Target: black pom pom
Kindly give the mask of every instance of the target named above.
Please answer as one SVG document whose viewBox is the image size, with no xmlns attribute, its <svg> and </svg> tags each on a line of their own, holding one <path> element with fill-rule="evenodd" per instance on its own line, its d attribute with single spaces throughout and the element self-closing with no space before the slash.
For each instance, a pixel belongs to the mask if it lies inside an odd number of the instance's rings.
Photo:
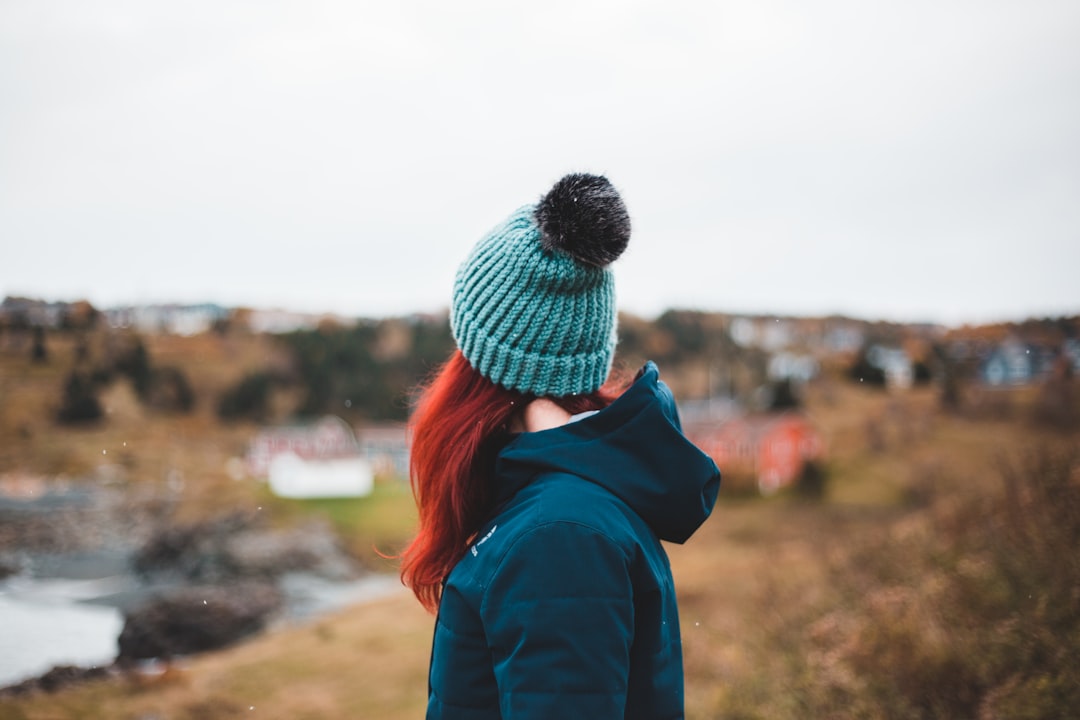
<svg viewBox="0 0 1080 720">
<path fill-rule="evenodd" d="M 540 202 L 535 213 L 542 235 L 542 244 L 546 249 L 565 253 L 583 263 L 603 267 L 617 259 L 627 247 L 631 229 L 629 215 L 619 194 L 605 177 L 587 174 L 570 174 L 559 180 Z"/>
</svg>

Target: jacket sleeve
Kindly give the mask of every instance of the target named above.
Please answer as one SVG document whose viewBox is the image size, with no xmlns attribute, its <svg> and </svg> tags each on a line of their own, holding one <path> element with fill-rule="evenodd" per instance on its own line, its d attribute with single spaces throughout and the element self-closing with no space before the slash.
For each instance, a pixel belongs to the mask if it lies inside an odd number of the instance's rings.
<svg viewBox="0 0 1080 720">
<path fill-rule="evenodd" d="M 532 718 L 588 718 L 594 720 L 624 717 L 628 682 L 630 649 L 633 641 L 634 616 L 629 557 L 616 542 L 593 528 L 570 522 L 556 522 L 531 529 L 508 548 L 489 584 L 481 610 L 494 665 L 502 716 L 518 720 Z"/>
</svg>

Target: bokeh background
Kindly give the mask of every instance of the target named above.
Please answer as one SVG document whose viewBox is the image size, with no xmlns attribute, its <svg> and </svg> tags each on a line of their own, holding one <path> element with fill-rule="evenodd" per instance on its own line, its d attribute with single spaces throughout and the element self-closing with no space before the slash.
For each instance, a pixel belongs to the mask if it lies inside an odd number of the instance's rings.
<svg viewBox="0 0 1080 720">
<path fill-rule="evenodd" d="M 1080 294 L 1080 6 L 1072 2 L 666 2 L 435 3 L 0 0 L 0 640 L 0 718 L 409 718 L 423 715 L 432 620 L 396 581 L 394 559 L 416 522 L 407 476 L 407 420 L 414 389 L 453 349 L 445 312 L 456 266 L 482 234 L 572 170 L 607 174 L 625 197 L 635 228 L 628 252 L 615 264 L 620 313 L 619 369 L 654 359 L 679 400 L 687 433 L 718 460 L 726 478 L 716 514 L 686 546 L 669 546 L 682 612 L 688 718 L 1063 718 L 1080 703 Z M 274 484 L 269 461 L 286 449 L 306 461 L 358 461 L 366 468 L 360 485 L 327 497 L 292 496 Z"/>
</svg>

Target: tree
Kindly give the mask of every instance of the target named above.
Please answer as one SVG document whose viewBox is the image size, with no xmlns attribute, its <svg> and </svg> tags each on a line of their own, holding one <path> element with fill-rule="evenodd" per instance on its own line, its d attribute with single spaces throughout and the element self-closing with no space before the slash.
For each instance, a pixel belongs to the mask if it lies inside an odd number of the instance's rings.
<svg viewBox="0 0 1080 720">
<path fill-rule="evenodd" d="M 44 364 L 48 362 L 48 353 L 45 341 L 45 330 L 41 325 L 36 325 L 33 331 L 33 340 L 31 356 L 32 361 L 36 364 Z"/>
<path fill-rule="evenodd" d="M 145 402 L 149 392 L 152 378 L 152 369 L 149 355 L 140 337 L 133 335 L 127 338 L 123 345 L 114 355 L 112 361 L 112 370 L 129 378 L 139 398 Z"/>
<path fill-rule="evenodd" d="M 193 409 L 195 402 L 195 396 L 185 374 L 178 368 L 169 366 L 152 369 L 148 389 L 143 400 L 149 406 L 155 409 L 167 412 L 186 413 Z"/>
<path fill-rule="evenodd" d="M 323 326 L 313 331 L 299 331 L 281 336 L 281 341 L 291 350 L 296 380 L 302 390 L 302 398 L 295 412 L 303 417 L 331 413 L 361 416 L 373 420 L 403 420 L 408 412 L 408 392 L 450 354 L 453 344 L 447 320 L 432 322 L 419 319 L 409 323 L 411 337 L 402 343 L 412 350 L 405 354 L 385 352 L 379 341 L 387 335 L 379 322 L 361 322 L 350 328 Z"/>
<path fill-rule="evenodd" d="M 268 372 L 258 372 L 246 376 L 228 390 L 220 397 L 217 408 L 219 418 L 230 421 L 245 419 L 261 422 L 270 416 L 270 400 L 274 379 Z"/>
<path fill-rule="evenodd" d="M 97 396 L 97 386 L 89 376 L 79 371 L 72 371 L 68 376 L 65 383 L 61 405 L 57 415 L 58 421 L 64 424 L 83 424 L 95 422 L 103 417 L 103 411 Z"/>
<path fill-rule="evenodd" d="M 863 347 L 855 359 L 848 372 L 849 376 L 853 381 L 879 387 L 884 387 L 886 383 L 886 378 L 884 370 L 871 363 L 868 356 L 868 347 Z"/>
<path fill-rule="evenodd" d="M 771 396 L 768 408 L 771 411 L 779 411 L 793 409 L 800 407 L 801 403 L 790 378 L 784 378 L 772 384 L 771 389 Z"/>
<path fill-rule="evenodd" d="M 79 330 L 83 331 L 92 329 L 100 322 L 101 313 L 91 304 L 86 299 L 64 304 L 61 308 L 59 323 L 61 330 Z"/>
</svg>

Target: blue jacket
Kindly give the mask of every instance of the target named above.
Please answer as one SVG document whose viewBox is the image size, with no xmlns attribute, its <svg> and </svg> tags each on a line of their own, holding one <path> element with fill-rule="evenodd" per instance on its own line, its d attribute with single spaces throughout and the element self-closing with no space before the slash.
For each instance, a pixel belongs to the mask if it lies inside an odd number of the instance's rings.
<svg viewBox="0 0 1080 720">
<path fill-rule="evenodd" d="M 721 480 L 716 464 L 683 437 L 673 397 L 650 362 L 632 386 L 606 410 L 553 430 L 516 435 L 500 452 L 495 468 L 500 497 L 495 512 L 445 582 L 434 634 L 427 718 L 587 719 L 630 718 L 666 719 L 683 717 L 683 667 L 676 597 L 669 562 L 660 540 L 683 543 L 710 514 Z"/>
</svg>

